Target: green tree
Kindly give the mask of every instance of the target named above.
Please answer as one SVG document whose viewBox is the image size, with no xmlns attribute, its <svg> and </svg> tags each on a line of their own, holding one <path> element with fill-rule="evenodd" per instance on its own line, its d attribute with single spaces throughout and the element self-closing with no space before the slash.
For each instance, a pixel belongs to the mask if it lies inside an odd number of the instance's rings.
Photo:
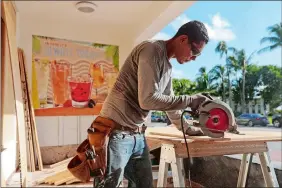
<svg viewBox="0 0 282 188">
<path fill-rule="evenodd" d="M 226 68 L 224 66 L 220 65 L 216 65 L 210 70 L 208 74 L 209 76 L 209 81 L 212 85 L 215 81 L 215 87 L 218 88 L 218 91 L 221 95 L 223 101 L 225 101 L 226 92 L 225 89 L 225 84 L 227 80 L 226 79 Z"/>
<path fill-rule="evenodd" d="M 231 57 L 233 66 L 236 71 L 240 70 L 241 71 L 242 79 L 242 83 L 241 101 L 241 105 L 244 113 L 246 109 L 245 107 L 246 103 L 245 98 L 245 94 L 246 94 L 245 90 L 246 80 L 245 82 L 246 74 L 246 70 L 248 65 L 251 64 L 251 61 L 256 51 L 255 51 L 248 56 L 247 55 L 244 49 L 238 50 L 234 48 L 233 49 L 233 54 Z"/>
<path fill-rule="evenodd" d="M 229 51 L 233 52 L 234 50 L 234 48 L 232 47 L 228 47 L 227 43 L 224 41 L 220 41 L 217 45 L 214 52 L 219 53 L 221 59 L 222 57 L 223 59 L 223 55 L 225 56 L 226 66 L 227 81 L 228 93 L 229 104 L 231 104 L 232 98 L 232 89 L 231 76 L 232 76 L 234 72 L 234 68 L 233 65 L 230 60 L 228 54 Z M 223 88 L 222 91 L 223 93 Z"/>
<path fill-rule="evenodd" d="M 241 103 L 241 99 L 242 87 L 242 80 L 243 79 L 239 78 L 232 81 L 232 100 L 233 100 L 235 104 L 235 109 L 237 105 Z"/>
<path fill-rule="evenodd" d="M 105 53 L 107 57 L 112 58 L 114 67 L 117 69 L 119 69 L 119 47 L 114 45 L 109 45 L 103 44 L 93 43 L 92 45 L 93 47 L 105 49 Z"/>
<path fill-rule="evenodd" d="M 259 86 L 262 86 L 263 88 L 260 92 L 261 95 L 265 102 L 266 103 L 270 104 L 270 107 L 273 108 L 281 104 L 282 100 L 282 75 L 278 66 L 272 65 L 268 65 L 266 66 L 262 66 L 259 72 L 260 78 L 259 82 Z"/>
<path fill-rule="evenodd" d="M 250 101 L 252 101 L 256 93 L 259 92 L 257 88 L 258 88 L 260 84 L 259 85 L 260 77 L 260 73 L 261 67 L 256 65 L 250 64 L 252 65 L 248 65 L 246 69 L 246 76 L 245 74 L 246 85 L 249 87 L 246 87 L 245 93 L 245 97 L 247 104 Z"/>
<path fill-rule="evenodd" d="M 174 94 L 178 96 L 179 95 L 190 95 L 194 93 L 196 89 L 196 84 L 193 82 L 187 79 L 175 79 L 175 77 L 172 81 L 173 86 Z"/>
<path fill-rule="evenodd" d="M 209 77 L 207 72 L 206 67 L 202 67 L 199 69 L 198 76 L 196 79 L 197 84 L 196 89 L 201 92 L 202 92 L 206 91 L 210 89 L 209 86 L 210 82 Z"/>
</svg>

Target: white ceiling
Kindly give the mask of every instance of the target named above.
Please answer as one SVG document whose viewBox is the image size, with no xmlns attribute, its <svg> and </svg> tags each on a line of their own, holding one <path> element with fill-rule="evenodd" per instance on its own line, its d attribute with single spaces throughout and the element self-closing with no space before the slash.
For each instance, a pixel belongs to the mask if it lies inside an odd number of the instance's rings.
<svg viewBox="0 0 282 188">
<path fill-rule="evenodd" d="M 95 12 L 89 14 L 80 12 L 75 8 L 76 1 L 15 1 L 17 9 L 20 13 L 32 15 L 39 17 L 48 17 L 48 19 L 54 19 L 62 21 L 70 20 L 76 23 L 87 23 L 91 24 L 100 23 L 128 25 L 134 24 L 138 24 L 139 21 L 150 12 L 154 10 L 157 4 L 162 5 L 168 5 L 172 2 L 166 1 L 159 2 L 155 1 L 95 1 L 98 7 L 97 7 Z"/>
<path fill-rule="evenodd" d="M 138 38 L 138 40 L 145 40 L 153 36 L 191 5 L 193 1 L 92 1 L 98 6 L 95 12 L 91 13 L 82 13 L 76 9 L 75 4 L 79 1 L 14 1 L 14 2 L 21 21 L 21 16 L 32 22 L 60 23 L 59 24 L 67 25 L 70 23 L 75 27 L 83 29 L 88 29 L 95 30 L 95 26 L 99 30 L 114 35 L 118 38 L 122 38 L 121 36 L 134 40 Z"/>
</svg>

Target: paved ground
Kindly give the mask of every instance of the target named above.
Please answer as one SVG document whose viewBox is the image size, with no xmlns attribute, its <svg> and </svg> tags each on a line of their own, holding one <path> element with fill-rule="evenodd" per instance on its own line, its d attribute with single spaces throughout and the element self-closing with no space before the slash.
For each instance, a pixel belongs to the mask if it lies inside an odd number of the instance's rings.
<svg viewBox="0 0 282 188">
<path fill-rule="evenodd" d="M 282 170 L 282 142 L 268 142 L 268 145 L 270 157 L 273 163 L 275 168 L 280 169 Z M 267 127 L 263 127 L 257 126 L 251 127 L 239 126 L 238 130 L 244 132 L 244 130 L 249 131 L 253 131 L 258 134 L 263 135 L 276 135 L 274 136 L 280 135 L 282 138 L 282 128 L 278 128 L 272 127 L 271 125 Z M 151 123 L 147 126 L 154 126 L 163 127 L 168 126 L 164 123 Z M 229 157 L 239 158 L 237 159 L 241 158 L 241 155 L 233 155 Z M 255 163 L 259 163 L 258 159 L 255 155 L 253 160 Z"/>
</svg>

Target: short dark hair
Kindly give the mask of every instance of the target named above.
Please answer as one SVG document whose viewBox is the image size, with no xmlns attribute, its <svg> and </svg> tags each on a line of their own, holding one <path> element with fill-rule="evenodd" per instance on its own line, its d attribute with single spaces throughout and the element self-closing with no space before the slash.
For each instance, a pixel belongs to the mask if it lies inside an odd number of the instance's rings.
<svg viewBox="0 0 282 188">
<path fill-rule="evenodd" d="M 193 21 L 188 22 L 181 26 L 173 38 L 175 38 L 179 36 L 184 35 L 188 36 L 190 42 L 200 43 L 199 42 L 203 41 L 206 43 L 208 43 L 209 39 L 208 33 L 206 28 L 204 24 L 202 22 L 195 20 Z"/>
</svg>

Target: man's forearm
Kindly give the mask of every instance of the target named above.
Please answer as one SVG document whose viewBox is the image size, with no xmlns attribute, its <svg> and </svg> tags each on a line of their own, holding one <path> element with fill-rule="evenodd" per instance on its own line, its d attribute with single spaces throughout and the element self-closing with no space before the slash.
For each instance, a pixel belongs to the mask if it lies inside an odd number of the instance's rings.
<svg viewBox="0 0 282 188">
<path fill-rule="evenodd" d="M 174 124 L 178 130 L 182 130 L 181 122 L 181 118 L 182 112 L 181 110 L 176 110 L 174 111 L 166 111 L 166 113 L 172 124 Z M 185 133 L 188 127 L 193 125 L 193 123 L 188 121 L 184 116 L 183 119 L 183 126 Z"/>
<path fill-rule="evenodd" d="M 141 94 L 139 99 L 139 103 L 142 109 L 151 110 L 171 111 L 172 110 L 181 110 L 187 108 L 191 102 L 191 97 L 189 96 L 184 95 L 182 96 L 171 96 L 165 95 L 158 93 L 154 93 L 150 96 L 146 96 L 145 98 L 142 98 L 142 94 Z"/>
</svg>

